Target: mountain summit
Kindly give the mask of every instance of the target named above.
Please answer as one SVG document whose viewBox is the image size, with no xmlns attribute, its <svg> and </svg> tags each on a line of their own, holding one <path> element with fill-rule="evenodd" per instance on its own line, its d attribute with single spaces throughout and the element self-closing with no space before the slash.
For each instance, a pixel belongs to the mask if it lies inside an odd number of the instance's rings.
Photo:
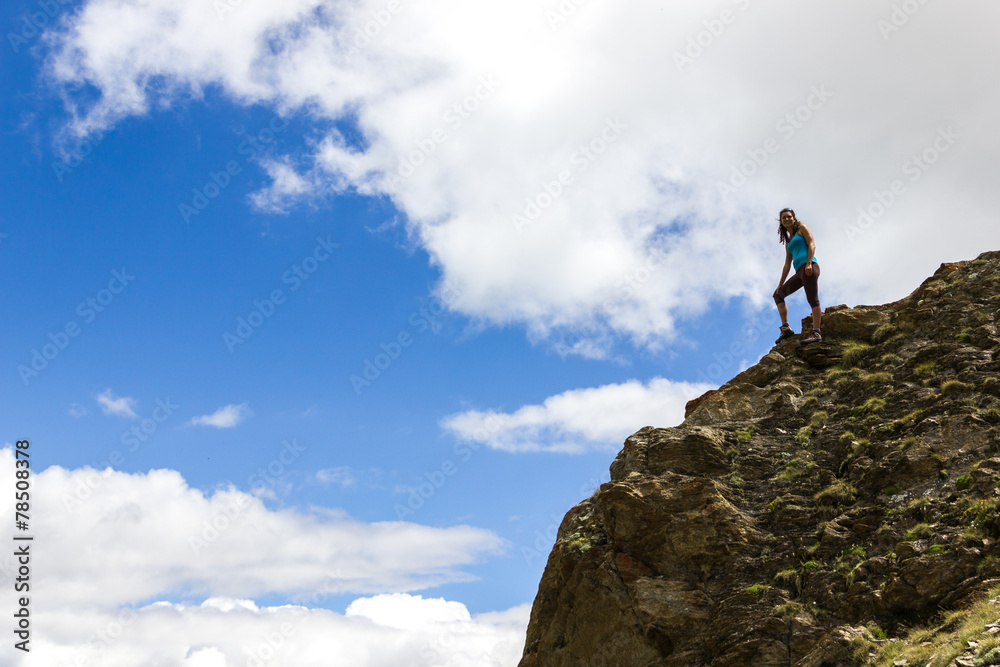
<svg viewBox="0 0 1000 667">
<path fill-rule="evenodd" d="M 823 317 L 824 342 L 804 344 L 795 338 L 776 346 L 754 366 L 688 404 L 684 423 L 672 428 L 645 427 L 628 438 L 610 468 L 611 480 L 564 516 L 531 612 L 521 667 L 591 666 L 832 667 L 862 665 L 974 666 L 999 664 L 1000 506 L 1000 252 L 988 252 L 971 261 L 944 264 L 908 297 L 883 306 L 829 307 Z"/>
</svg>

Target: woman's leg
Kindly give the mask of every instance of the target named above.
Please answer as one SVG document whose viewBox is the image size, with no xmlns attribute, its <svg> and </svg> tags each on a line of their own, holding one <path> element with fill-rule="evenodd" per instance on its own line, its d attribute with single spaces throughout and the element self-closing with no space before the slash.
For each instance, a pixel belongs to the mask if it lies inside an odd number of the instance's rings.
<svg viewBox="0 0 1000 667">
<path fill-rule="evenodd" d="M 783 325 L 787 325 L 787 307 L 785 303 L 785 298 L 799 289 L 803 286 L 802 275 L 801 277 L 802 270 L 800 269 L 773 293 L 773 296 Z"/>
<path fill-rule="evenodd" d="M 802 282 L 805 289 L 806 297 L 808 302 L 812 307 L 812 315 L 813 329 L 821 329 L 821 324 L 822 312 L 818 295 L 818 280 L 820 273 L 820 268 L 817 262 L 812 265 L 812 275 L 808 276 L 803 273 Z"/>
</svg>

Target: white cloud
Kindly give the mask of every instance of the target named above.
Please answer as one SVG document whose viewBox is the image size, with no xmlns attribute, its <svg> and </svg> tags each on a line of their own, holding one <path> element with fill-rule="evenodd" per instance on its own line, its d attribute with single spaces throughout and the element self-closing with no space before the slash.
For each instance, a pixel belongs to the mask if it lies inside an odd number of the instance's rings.
<svg viewBox="0 0 1000 667">
<path fill-rule="evenodd" d="M 683 422 L 685 403 L 714 386 L 701 383 L 674 382 L 663 378 L 655 378 L 644 384 L 636 380 L 593 388 L 571 390 L 548 398 L 540 405 L 526 405 L 511 413 L 471 410 L 446 417 L 440 424 L 460 440 L 482 442 L 493 448 L 511 452 L 538 451 L 569 453 L 583 453 L 592 449 L 609 450 L 620 447 L 625 438 L 643 425 L 670 426 Z"/>
<path fill-rule="evenodd" d="M 206 494 L 189 487 L 177 471 L 155 470 L 145 474 L 52 467 L 34 473 L 32 531 L 43 548 L 32 550 L 32 658 L 39 664 L 99 664 L 109 667 L 155 664 L 171 667 L 249 665 L 254 654 L 269 665 L 379 667 L 447 665 L 517 664 L 527 623 L 528 606 L 473 617 L 460 602 L 423 598 L 406 592 L 472 579 L 460 569 L 506 547 L 493 532 L 466 526 L 434 528 L 404 522 L 362 523 L 334 513 L 322 518 L 292 509 L 269 511 L 257 497 L 231 488 Z M 0 486 L 13 488 L 14 459 L 9 446 L 0 451 Z M 19 567 L 11 552 L 0 557 L 0 586 L 10 587 Z M 323 608 L 332 596 L 368 595 L 355 600 L 343 615 Z M 13 504 L 0 497 L 0 520 L 13 523 Z M 253 598 L 263 596 L 289 600 L 292 604 L 260 607 Z M 13 595 L 2 597 L 0 613 L 12 618 Z"/>
<path fill-rule="evenodd" d="M 587 3 L 558 23 L 550 18 L 556 2 L 469 3 L 460 0 L 407 4 L 366 42 L 357 36 L 385 1 L 243 3 L 222 19 L 202 0 L 149 0 L 141 5 L 89 0 L 54 44 L 49 72 L 68 90 L 86 81 L 102 93 L 90 106 L 67 93 L 82 133 L 216 86 L 238 102 L 312 114 L 324 139 L 264 165 L 273 180 L 253 201 L 269 211 L 352 188 L 363 194 L 387 194 L 407 216 L 411 233 L 449 280 L 466 286 L 450 307 L 486 324 L 522 323 L 533 340 L 573 337 L 572 352 L 601 357 L 619 336 L 654 347 L 676 336 L 679 321 L 732 297 L 767 306 L 783 259 L 773 220 L 781 207 L 793 206 L 818 239 L 823 303 L 884 301 L 902 296 L 942 262 L 971 257 L 1000 241 L 992 212 L 1000 206 L 1000 195 L 991 176 L 1000 144 L 995 118 L 1000 92 L 976 74 L 1000 66 L 990 27 L 1000 18 L 1000 6 L 987 0 L 952 5 L 926 3 L 895 32 L 884 28 L 895 7 L 891 1 L 779 5 L 739 0 L 714 7 L 697 3 Z M 869 227 L 849 232 L 863 209 L 890 198 L 894 201 Z M 351 146 L 329 126 L 332 119 L 354 119 L 363 140 Z M 737 168 L 754 174 L 726 200 L 717 189 Z M 534 216 L 529 199 L 542 208 L 532 223 L 517 230 L 511 215 Z M 953 220 L 961 220 L 961 235 L 941 232 Z M 937 138 L 949 129 L 957 138 L 950 145 Z M 676 57 L 687 52 L 694 60 L 678 66 Z M 891 195 L 892 182 L 899 180 L 903 194 Z"/>
<path fill-rule="evenodd" d="M 88 410 L 83 406 L 77 403 L 73 403 L 66 413 L 75 418 L 79 418 L 88 414 Z"/>
<path fill-rule="evenodd" d="M 234 404 L 227 405 L 210 414 L 192 418 L 187 424 L 190 425 L 196 425 L 211 426 L 217 428 L 233 428 L 243 421 L 252 414 L 246 402 L 238 405 Z"/>
<path fill-rule="evenodd" d="M 47 576 L 36 584 L 39 594 L 52 594 L 73 604 L 112 605 L 182 591 L 192 595 L 243 597 L 272 593 L 292 596 L 314 589 L 334 575 L 342 592 L 362 594 L 411 591 L 471 578 L 458 568 L 503 548 L 503 542 L 491 532 L 466 526 L 438 530 L 404 522 L 360 523 L 338 513 L 306 514 L 294 509 L 269 510 L 259 496 L 230 487 L 208 494 L 189 488 L 178 472 L 155 469 L 144 475 L 86 468 L 71 471 L 55 466 L 37 474 L 33 506 L 37 511 L 36 528 L 51 547 L 37 562 Z M 113 544 L 115 549 L 76 549 L 75 544 Z"/>
<path fill-rule="evenodd" d="M 318 481 L 324 484 L 336 484 L 344 488 L 353 486 L 357 483 L 357 479 L 350 467 L 335 467 L 333 468 L 321 469 L 316 472 L 316 477 Z"/>
<path fill-rule="evenodd" d="M 41 601 L 33 611 L 44 615 L 46 626 L 39 624 L 32 638 L 32 664 L 99 664 L 103 667 L 130 667 L 152 663 L 166 667 L 214 667 L 267 665 L 271 667 L 469 667 L 476 665 L 516 666 L 522 652 L 530 605 L 522 605 L 503 612 L 470 615 L 463 604 L 402 594 L 357 599 L 344 614 L 302 605 L 260 607 L 248 600 L 213 598 L 195 606 L 162 602 L 135 608 L 85 613 L 41 609 Z M 398 627 L 384 621 L 399 618 L 406 613 L 424 621 L 414 627 Z M 376 617 L 352 612 L 357 607 L 368 607 L 373 600 L 378 607 Z M 442 605 L 453 607 L 461 618 L 450 619 L 439 616 Z"/>
<path fill-rule="evenodd" d="M 138 402 L 133 398 L 115 396 L 111 389 L 109 388 L 96 397 L 96 400 L 101 407 L 103 413 L 108 414 L 132 418 L 139 418 L 134 409 Z"/>
</svg>

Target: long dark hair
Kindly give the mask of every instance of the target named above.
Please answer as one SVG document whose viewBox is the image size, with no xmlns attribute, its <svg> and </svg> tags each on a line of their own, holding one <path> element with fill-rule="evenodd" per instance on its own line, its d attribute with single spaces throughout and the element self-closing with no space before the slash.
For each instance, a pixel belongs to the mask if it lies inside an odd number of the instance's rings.
<svg viewBox="0 0 1000 667">
<path fill-rule="evenodd" d="M 781 215 L 785 212 L 790 212 L 797 223 L 801 224 L 792 208 L 786 208 L 779 211 L 778 226 L 779 243 L 785 244 L 786 246 L 791 237 L 785 227 L 781 224 L 780 219 Z"/>
</svg>

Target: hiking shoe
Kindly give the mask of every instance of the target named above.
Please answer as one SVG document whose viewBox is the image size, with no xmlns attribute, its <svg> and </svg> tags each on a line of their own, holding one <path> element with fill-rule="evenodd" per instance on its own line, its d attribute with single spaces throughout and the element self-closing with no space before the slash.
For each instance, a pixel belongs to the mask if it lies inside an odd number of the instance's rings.
<svg viewBox="0 0 1000 667">
<path fill-rule="evenodd" d="M 813 328 L 809 335 L 805 338 L 804 342 L 807 343 L 814 342 L 818 342 L 823 340 L 821 330 Z"/>
<path fill-rule="evenodd" d="M 775 344 L 779 344 L 784 340 L 793 336 L 794 336 L 794 333 L 790 326 L 784 323 L 780 328 L 780 333 L 778 338 L 775 342 Z"/>
</svg>

